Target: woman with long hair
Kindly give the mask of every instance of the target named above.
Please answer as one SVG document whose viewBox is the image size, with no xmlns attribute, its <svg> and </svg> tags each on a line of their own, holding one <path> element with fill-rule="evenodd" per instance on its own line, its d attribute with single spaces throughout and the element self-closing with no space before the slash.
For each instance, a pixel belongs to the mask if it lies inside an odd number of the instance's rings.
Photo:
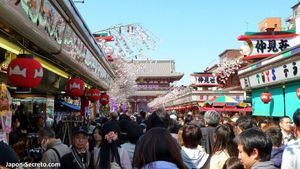
<svg viewBox="0 0 300 169">
<path fill-rule="evenodd" d="M 92 134 L 92 138 L 90 144 L 90 151 L 92 151 L 97 148 L 100 148 L 100 146 L 104 138 L 102 137 L 103 135 L 102 127 L 100 126 L 96 126 L 93 130 Z"/>
<path fill-rule="evenodd" d="M 141 169 L 155 169 L 166 168 L 181 169 L 185 169 L 185 167 L 181 155 L 179 146 L 176 141 L 166 129 L 161 127 L 155 127 L 146 132 L 146 133 L 139 141 L 136 146 L 134 158 L 134 167 Z"/>
<path fill-rule="evenodd" d="M 237 156 L 238 155 L 238 151 L 236 143 L 234 141 L 235 136 L 234 133 L 232 126 L 228 124 L 222 124 L 218 126 L 217 126 L 215 130 L 215 134 L 214 136 L 215 142 L 214 147 L 212 152 L 212 156 L 210 162 L 210 169 L 222 169 L 227 159 L 233 156 Z"/>
</svg>

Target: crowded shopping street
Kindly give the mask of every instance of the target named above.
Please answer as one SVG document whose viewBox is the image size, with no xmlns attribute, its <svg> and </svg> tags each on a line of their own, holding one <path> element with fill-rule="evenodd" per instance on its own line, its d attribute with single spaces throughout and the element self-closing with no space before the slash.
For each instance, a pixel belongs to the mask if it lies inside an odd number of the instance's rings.
<svg viewBox="0 0 300 169">
<path fill-rule="evenodd" d="M 276 1 L 272 0 L 228 1 L 191 1 L 169 0 L 160 1 L 116 0 L 105 1 L 93 0 L 0 0 L 0 169 L 154 169 L 300 169 L 300 2 L 295 0 Z"/>
</svg>

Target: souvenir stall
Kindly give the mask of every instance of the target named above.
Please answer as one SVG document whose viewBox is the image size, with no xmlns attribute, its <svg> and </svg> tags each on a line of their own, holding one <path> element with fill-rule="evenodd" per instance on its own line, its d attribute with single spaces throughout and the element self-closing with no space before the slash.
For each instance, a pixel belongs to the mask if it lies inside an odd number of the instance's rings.
<svg viewBox="0 0 300 169">
<path fill-rule="evenodd" d="M 268 58 L 255 63 L 239 71 L 240 80 L 242 88 L 252 92 L 253 115 L 258 116 L 278 117 L 283 116 L 288 116 L 292 118 L 293 113 L 300 108 L 300 88 L 299 90 L 300 82 L 299 84 L 300 76 L 299 70 L 300 60 L 300 47 L 298 44 L 297 46 Z"/>
</svg>

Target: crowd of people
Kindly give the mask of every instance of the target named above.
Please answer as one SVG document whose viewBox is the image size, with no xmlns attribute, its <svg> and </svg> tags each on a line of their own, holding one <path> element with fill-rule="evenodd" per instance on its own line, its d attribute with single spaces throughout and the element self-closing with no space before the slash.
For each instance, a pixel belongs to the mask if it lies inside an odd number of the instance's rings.
<svg viewBox="0 0 300 169">
<path fill-rule="evenodd" d="M 94 126 L 91 135 L 88 130 L 91 126 L 80 125 L 73 129 L 71 146 L 66 145 L 57 137 L 53 129 L 49 128 L 43 128 L 38 131 L 38 142 L 44 151 L 41 160 L 44 163 L 57 163 L 61 164 L 55 168 L 86 169 L 122 169 L 130 169 L 134 168 L 143 169 L 247 169 L 273 169 L 277 168 L 288 169 L 293 169 L 300 168 L 300 108 L 295 112 L 292 120 L 288 116 L 280 117 L 279 122 L 267 120 L 256 121 L 254 117 L 245 115 L 230 117 L 224 117 L 224 115 L 215 111 L 208 111 L 203 114 L 194 114 L 190 111 L 180 122 L 176 115 L 159 109 L 151 113 L 140 112 L 139 116 L 133 118 L 129 113 L 110 113 L 109 118 L 102 120 Z M 0 166 L 5 167 L 6 162 L 18 162 L 18 158 L 10 147 L 4 143 L 0 141 Z"/>
</svg>

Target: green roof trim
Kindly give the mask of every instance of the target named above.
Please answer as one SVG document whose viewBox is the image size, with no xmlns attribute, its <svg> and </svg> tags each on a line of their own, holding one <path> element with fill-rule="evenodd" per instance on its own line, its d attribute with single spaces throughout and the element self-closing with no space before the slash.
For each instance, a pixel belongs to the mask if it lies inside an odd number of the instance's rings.
<svg viewBox="0 0 300 169">
<path fill-rule="evenodd" d="M 245 35 L 254 35 L 260 32 L 245 32 Z"/>
<path fill-rule="evenodd" d="M 291 56 L 291 51 L 287 51 L 289 52 L 286 52 L 282 54 L 283 58 L 285 58 Z"/>
<path fill-rule="evenodd" d="M 294 29 L 288 29 L 290 30 L 286 30 L 285 32 L 296 33 L 296 30 Z"/>
<path fill-rule="evenodd" d="M 256 69 L 257 66 L 256 65 L 252 65 L 251 68 L 251 70 Z"/>
</svg>

